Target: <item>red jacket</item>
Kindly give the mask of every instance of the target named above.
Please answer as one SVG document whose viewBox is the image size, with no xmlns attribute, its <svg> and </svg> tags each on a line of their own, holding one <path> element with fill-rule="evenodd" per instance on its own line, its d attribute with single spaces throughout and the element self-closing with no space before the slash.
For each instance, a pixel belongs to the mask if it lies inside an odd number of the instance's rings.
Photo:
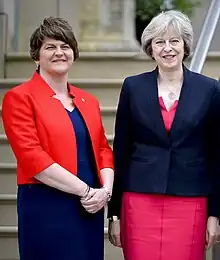
<svg viewBox="0 0 220 260">
<path fill-rule="evenodd" d="M 72 125 L 72 123 L 61 102 L 53 97 L 55 93 L 47 84 L 37 72 L 33 76 L 31 80 L 9 90 L 4 97 L 2 108 L 2 117 L 6 134 L 17 160 L 17 168 L 18 184 L 33 183 L 39 182 L 33 177 L 54 163 L 59 164 L 73 174 L 77 175 L 77 151 L 75 134 Z M 100 169 L 108 167 L 113 169 L 113 155 L 104 133 L 98 101 L 90 94 L 69 84 L 69 92 L 75 105 L 82 114 L 90 135 L 97 168 L 97 173 L 101 183 Z"/>
</svg>

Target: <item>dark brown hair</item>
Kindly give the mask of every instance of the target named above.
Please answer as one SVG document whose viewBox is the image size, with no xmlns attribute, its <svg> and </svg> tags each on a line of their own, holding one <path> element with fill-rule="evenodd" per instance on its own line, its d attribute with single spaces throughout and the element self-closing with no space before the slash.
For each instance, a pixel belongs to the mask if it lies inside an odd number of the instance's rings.
<svg viewBox="0 0 220 260">
<path fill-rule="evenodd" d="M 67 21 L 61 18 L 50 17 L 44 19 L 42 24 L 34 31 L 30 39 L 30 54 L 31 58 L 35 61 L 39 61 L 39 53 L 42 45 L 45 39 L 45 38 L 49 38 L 62 41 L 69 45 L 73 51 L 74 55 L 74 60 L 75 60 L 79 57 L 79 53 L 76 39 L 72 30 L 72 28 L 68 23 Z"/>
</svg>

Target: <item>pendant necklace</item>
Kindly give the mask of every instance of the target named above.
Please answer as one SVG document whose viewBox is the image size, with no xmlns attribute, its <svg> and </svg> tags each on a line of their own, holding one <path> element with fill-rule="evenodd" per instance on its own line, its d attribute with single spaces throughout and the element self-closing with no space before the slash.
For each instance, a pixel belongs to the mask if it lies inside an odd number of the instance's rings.
<svg viewBox="0 0 220 260">
<path fill-rule="evenodd" d="M 168 98 L 171 100 L 177 99 L 177 95 L 173 92 L 169 92 L 168 94 Z"/>
</svg>

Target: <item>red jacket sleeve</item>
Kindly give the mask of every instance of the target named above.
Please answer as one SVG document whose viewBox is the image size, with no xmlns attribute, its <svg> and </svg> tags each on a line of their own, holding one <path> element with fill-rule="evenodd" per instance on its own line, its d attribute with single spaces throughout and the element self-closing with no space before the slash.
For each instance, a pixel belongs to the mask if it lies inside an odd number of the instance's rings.
<svg viewBox="0 0 220 260">
<path fill-rule="evenodd" d="M 40 143 L 38 136 L 36 125 L 34 118 L 34 112 L 30 101 L 30 97 L 22 93 L 19 93 L 13 90 L 8 91 L 3 99 L 2 110 L 2 117 L 6 135 L 8 139 L 13 151 L 15 155 L 19 166 L 28 178 L 32 178 L 33 177 L 54 163 L 53 159 L 44 151 Z"/>
</svg>

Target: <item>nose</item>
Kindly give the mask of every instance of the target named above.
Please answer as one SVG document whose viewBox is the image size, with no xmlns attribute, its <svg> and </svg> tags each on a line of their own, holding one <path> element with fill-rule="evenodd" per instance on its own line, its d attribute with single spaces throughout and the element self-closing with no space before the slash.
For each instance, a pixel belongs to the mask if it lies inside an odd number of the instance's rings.
<svg viewBox="0 0 220 260">
<path fill-rule="evenodd" d="M 165 42 L 164 51 L 169 52 L 173 49 L 171 48 L 169 40 L 168 40 L 166 41 Z"/>
<path fill-rule="evenodd" d="M 59 47 L 61 46 L 57 46 L 56 50 L 55 51 L 55 55 L 58 56 L 62 56 L 63 54 L 63 52 L 61 48 Z"/>
</svg>

